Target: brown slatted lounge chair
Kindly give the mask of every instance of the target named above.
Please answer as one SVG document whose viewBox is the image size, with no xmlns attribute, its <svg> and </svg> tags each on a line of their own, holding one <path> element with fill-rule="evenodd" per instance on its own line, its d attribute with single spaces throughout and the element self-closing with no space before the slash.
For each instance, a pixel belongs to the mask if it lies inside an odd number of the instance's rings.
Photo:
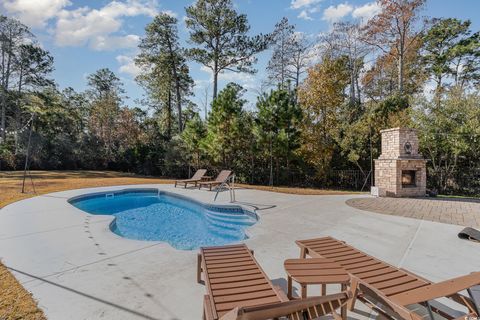
<svg viewBox="0 0 480 320">
<path fill-rule="evenodd" d="M 418 307 L 424 307 L 429 315 L 433 317 L 433 312 L 448 319 L 458 318 L 460 315 L 453 310 L 434 300 L 441 297 L 447 297 L 467 308 L 467 314 L 463 314 L 462 318 L 472 314 L 478 316 L 478 308 L 472 293 L 469 298 L 458 292 L 480 285 L 480 271 L 469 275 L 434 284 L 427 280 L 406 270 L 398 268 L 366 254 L 342 241 L 329 237 L 321 238 L 295 241 L 301 249 L 301 258 L 308 256 L 328 258 L 340 264 L 352 277 L 353 298 L 349 303 L 350 310 L 354 309 L 355 298 L 360 300 L 376 311 L 392 318 L 413 319 L 421 319 L 419 315 L 406 307 L 414 304 Z"/>
<path fill-rule="evenodd" d="M 203 186 L 208 186 L 211 191 L 212 189 L 213 188 L 211 187 L 220 185 L 224 182 L 229 178 L 232 172 L 233 171 L 227 170 L 222 170 L 218 175 L 216 179 L 212 181 L 203 181 L 199 183 L 199 189 Z"/>
<path fill-rule="evenodd" d="M 177 184 L 184 184 L 185 189 L 187 186 L 187 184 L 194 184 L 196 188 L 198 182 L 200 182 L 207 171 L 206 169 L 198 169 L 195 173 L 190 179 L 178 180 L 175 181 L 175 186 L 176 188 Z"/>
<path fill-rule="evenodd" d="M 331 313 L 335 315 L 335 310 L 346 304 L 351 296 L 350 291 L 337 294 L 294 301 L 290 301 L 279 287 L 274 286 L 256 261 L 252 252 L 245 244 L 216 247 L 201 248 L 198 257 L 197 280 L 201 284 L 202 272 L 208 294 L 204 298 L 204 320 L 256 320 L 277 318 L 283 316 L 297 320 L 303 320 L 304 313 L 308 319 L 313 319 L 323 315 Z"/>
</svg>

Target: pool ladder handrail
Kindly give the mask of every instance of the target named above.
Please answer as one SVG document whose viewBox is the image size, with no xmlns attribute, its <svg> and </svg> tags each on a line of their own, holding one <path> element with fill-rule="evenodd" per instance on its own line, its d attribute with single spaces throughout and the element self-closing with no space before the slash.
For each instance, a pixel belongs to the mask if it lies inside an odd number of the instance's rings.
<svg viewBox="0 0 480 320">
<path fill-rule="evenodd" d="M 214 202 L 215 202 L 220 191 L 225 187 L 227 187 L 229 191 L 230 199 L 230 203 L 232 203 L 236 201 L 235 196 L 235 174 L 232 174 L 216 188 L 216 193 L 214 198 Z"/>
</svg>

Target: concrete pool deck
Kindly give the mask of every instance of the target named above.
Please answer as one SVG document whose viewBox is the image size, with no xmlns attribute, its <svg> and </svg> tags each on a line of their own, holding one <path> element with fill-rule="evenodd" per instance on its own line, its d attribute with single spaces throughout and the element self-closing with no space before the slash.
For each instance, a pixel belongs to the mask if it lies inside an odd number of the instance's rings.
<svg viewBox="0 0 480 320">
<path fill-rule="evenodd" d="M 138 241 L 121 238 L 110 231 L 109 226 L 112 217 L 90 215 L 70 205 L 67 201 L 71 197 L 88 193 L 131 188 L 153 187 L 185 195 L 207 203 L 212 203 L 215 193 L 203 190 L 175 188 L 171 185 L 137 185 L 84 189 L 53 193 L 13 203 L 0 210 L 0 258 L 27 290 L 31 291 L 49 319 L 200 319 L 202 312 L 202 301 L 205 287 L 196 283 L 196 251 L 175 250 L 166 243 Z M 345 205 L 346 200 L 366 195 L 307 196 L 277 193 L 247 189 L 236 190 L 237 203 L 255 210 L 261 219 L 247 231 L 250 236 L 245 242 L 255 253 L 257 260 L 271 279 L 285 288 L 286 284 L 283 260 L 300 255 L 293 240 L 330 235 L 347 242 L 370 254 L 397 266 L 402 267 L 434 281 L 438 281 L 480 270 L 480 245 L 456 238 L 461 226 L 367 212 Z M 357 312 L 348 314 L 351 319 L 369 318 L 369 312 L 359 303 Z M 220 194 L 216 203 L 228 203 L 228 191 Z M 314 288 L 309 290 L 312 295 L 320 289 Z"/>
</svg>

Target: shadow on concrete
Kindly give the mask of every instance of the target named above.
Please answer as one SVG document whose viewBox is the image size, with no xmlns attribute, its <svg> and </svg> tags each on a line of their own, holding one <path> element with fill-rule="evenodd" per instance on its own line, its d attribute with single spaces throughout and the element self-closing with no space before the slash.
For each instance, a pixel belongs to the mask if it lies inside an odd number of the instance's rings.
<svg viewBox="0 0 480 320">
<path fill-rule="evenodd" d="M 271 279 L 271 281 L 274 286 L 278 286 L 283 290 L 286 295 L 288 291 L 288 284 L 286 279 L 282 278 L 278 278 L 276 279 Z M 295 298 L 295 296 L 299 296 L 297 288 L 296 289 L 294 285 L 292 289 L 292 294 Z"/>
<path fill-rule="evenodd" d="M 354 320 L 365 319 L 365 318 L 369 319 L 371 315 L 371 313 L 355 308 L 353 311 L 353 315 L 351 311 L 347 313 L 347 320 Z M 286 295 L 288 288 L 288 284 L 286 279 L 282 278 L 278 278 L 276 279 L 271 279 L 272 284 L 275 286 L 279 286 L 285 293 Z M 295 286 L 294 285 L 292 289 L 292 293 L 293 297 L 300 297 L 300 294 Z M 334 320 L 335 319 L 331 314 L 320 317 L 325 320 L 330 319 Z"/>
<path fill-rule="evenodd" d="M 142 318 L 150 320 L 160 320 L 160 318 L 156 318 L 126 307 L 91 295 L 74 289 L 69 287 L 64 286 L 49 280 L 31 274 L 11 267 L 5 267 L 11 271 L 16 272 L 29 277 L 33 279 L 41 281 L 48 284 L 70 292 L 84 297 L 112 307 L 123 311 Z M 180 319 L 172 318 L 172 320 L 178 320 Z"/>
<path fill-rule="evenodd" d="M 276 205 L 264 204 L 256 204 L 248 202 L 236 201 L 232 203 L 253 207 L 256 211 L 266 210 L 278 207 Z"/>
</svg>

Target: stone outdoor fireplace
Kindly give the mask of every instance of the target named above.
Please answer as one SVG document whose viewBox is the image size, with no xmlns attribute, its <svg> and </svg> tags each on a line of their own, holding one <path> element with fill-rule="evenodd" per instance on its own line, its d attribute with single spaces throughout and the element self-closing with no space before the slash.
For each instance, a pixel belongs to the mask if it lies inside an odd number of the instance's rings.
<svg viewBox="0 0 480 320">
<path fill-rule="evenodd" d="M 381 131 L 381 141 L 382 151 L 380 157 L 375 160 L 375 187 L 372 187 L 372 194 L 384 197 L 421 197 L 426 195 L 426 161 L 418 151 L 418 138 L 415 130 L 406 128 L 394 128 Z"/>
</svg>

